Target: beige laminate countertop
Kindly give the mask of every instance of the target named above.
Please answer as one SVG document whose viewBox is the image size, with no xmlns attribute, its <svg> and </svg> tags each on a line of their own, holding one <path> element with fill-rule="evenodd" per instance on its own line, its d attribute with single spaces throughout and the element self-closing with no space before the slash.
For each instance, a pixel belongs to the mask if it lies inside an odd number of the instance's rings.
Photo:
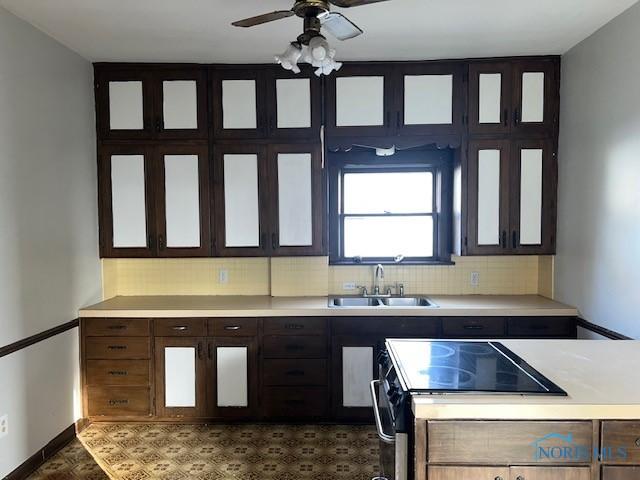
<svg viewBox="0 0 640 480">
<path fill-rule="evenodd" d="M 537 295 L 524 295 L 502 296 L 487 295 L 431 296 L 427 295 L 439 308 L 404 307 L 362 307 L 334 308 L 328 307 L 328 297 L 286 297 L 250 296 L 118 296 L 80 310 L 79 315 L 84 318 L 115 317 L 127 318 L 144 317 L 152 318 L 189 317 L 238 317 L 299 316 L 577 316 L 577 309 Z"/>
<path fill-rule="evenodd" d="M 436 395 L 428 397 L 422 396 L 413 398 L 413 409 L 416 417 L 424 419 L 492 419 L 496 420 L 515 419 L 549 420 L 564 419 L 578 420 L 589 419 L 640 419 L 640 375 L 637 370 L 640 363 L 640 341 L 586 340 L 498 340 L 504 345 L 525 360 L 533 367 L 568 393 L 568 397 L 502 395 Z"/>
</svg>

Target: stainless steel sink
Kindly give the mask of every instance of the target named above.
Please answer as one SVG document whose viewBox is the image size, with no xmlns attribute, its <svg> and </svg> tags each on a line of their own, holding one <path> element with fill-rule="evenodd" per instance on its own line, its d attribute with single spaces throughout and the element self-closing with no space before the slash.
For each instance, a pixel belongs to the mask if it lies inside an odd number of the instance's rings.
<svg viewBox="0 0 640 480">
<path fill-rule="evenodd" d="M 353 297 L 337 297 L 329 299 L 329 307 L 343 307 L 341 308 L 350 307 L 378 307 L 382 306 L 379 299 L 375 298 Z"/>
<path fill-rule="evenodd" d="M 382 298 L 381 301 L 385 306 L 390 307 L 412 307 L 433 308 L 437 308 L 437 306 L 427 298 L 423 297 L 392 297 L 390 298 Z"/>
<path fill-rule="evenodd" d="M 424 308 L 435 308 L 439 307 L 426 297 L 399 297 L 377 298 L 353 297 L 333 297 L 329 299 L 329 307 L 342 308 L 356 307 L 397 308 L 409 307 Z"/>
</svg>

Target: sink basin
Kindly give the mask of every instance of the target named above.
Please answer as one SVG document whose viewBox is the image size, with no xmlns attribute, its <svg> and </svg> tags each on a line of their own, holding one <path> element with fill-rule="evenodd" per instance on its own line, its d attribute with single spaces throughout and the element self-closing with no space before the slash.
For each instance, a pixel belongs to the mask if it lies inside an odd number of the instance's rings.
<svg viewBox="0 0 640 480">
<path fill-rule="evenodd" d="M 390 307 L 412 307 L 433 308 L 437 308 L 437 306 L 427 298 L 421 297 L 392 297 L 390 298 L 382 298 L 381 301 L 385 306 Z"/>
<path fill-rule="evenodd" d="M 334 298 L 329 298 L 329 307 L 378 307 L 382 306 L 379 299 L 375 298 L 353 297 L 338 297 Z"/>
</svg>

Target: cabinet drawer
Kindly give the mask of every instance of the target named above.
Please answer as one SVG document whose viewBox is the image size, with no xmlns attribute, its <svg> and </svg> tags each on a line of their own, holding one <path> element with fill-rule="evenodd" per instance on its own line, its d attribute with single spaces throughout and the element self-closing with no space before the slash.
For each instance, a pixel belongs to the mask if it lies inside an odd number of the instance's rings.
<svg viewBox="0 0 640 480">
<path fill-rule="evenodd" d="M 458 466 L 428 466 L 428 480 L 508 480 L 509 478 L 509 468 L 505 467 L 478 467 L 472 466 L 468 467 Z"/>
<path fill-rule="evenodd" d="M 612 458 L 605 459 L 604 462 L 609 463 L 632 464 L 640 464 L 640 422 L 626 421 L 604 421 L 602 424 L 602 447 L 605 449 L 612 449 Z M 617 448 L 626 448 L 626 459 L 617 454 Z"/>
<path fill-rule="evenodd" d="M 85 354 L 87 359 L 150 359 L 150 345 L 148 337 L 87 337 L 85 340 Z"/>
<path fill-rule="evenodd" d="M 263 337 L 264 358 L 326 358 L 327 352 L 326 337 L 314 336 L 272 336 Z"/>
<path fill-rule="evenodd" d="M 232 318 L 226 319 L 222 318 L 208 319 L 208 331 L 210 336 L 221 336 L 225 337 L 234 336 L 256 336 L 258 331 L 256 318 Z"/>
<path fill-rule="evenodd" d="M 90 386 L 87 388 L 88 402 L 88 416 L 147 416 L 151 414 L 150 409 L 150 391 L 149 387 L 102 387 Z"/>
<path fill-rule="evenodd" d="M 327 376 L 327 364 L 325 359 L 300 359 L 290 360 L 272 359 L 264 361 L 263 385 L 274 386 L 309 385 L 326 386 L 328 381 Z"/>
<path fill-rule="evenodd" d="M 264 413 L 266 417 L 286 417 L 290 418 L 295 417 L 305 418 L 310 417 L 321 417 L 326 415 L 327 407 L 327 389 L 324 387 L 294 387 L 273 386 L 264 388 L 264 396 L 263 403 Z"/>
<path fill-rule="evenodd" d="M 575 317 L 515 317 L 507 319 L 507 332 L 508 336 L 527 337 L 576 337 L 577 333 L 576 321 Z"/>
<path fill-rule="evenodd" d="M 88 318 L 83 320 L 83 332 L 85 336 L 149 336 L 150 332 L 149 323 L 149 319 L 132 319 L 102 318 Z"/>
<path fill-rule="evenodd" d="M 189 337 L 206 336 L 206 319 L 202 318 L 192 318 L 188 319 L 172 318 L 168 318 L 164 319 L 156 319 L 154 322 L 156 337 L 178 337 L 187 336 Z"/>
<path fill-rule="evenodd" d="M 435 421 L 428 423 L 428 455 L 430 463 L 459 464 L 476 464 L 483 465 L 531 463 L 537 464 L 554 463 L 590 463 L 593 450 L 593 422 L 544 422 L 482 421 Z M 567 458 L 551 458 L 550 449 L 558 447 L 573 451 L 575 446 L 581 446 L 582 455 L 572 455 Z M 558 436 L 571 437 L 572 441 L 568 442 Z"/>
<path fill-rule="evenodd" d="M 602 480 L 636 480 L 640 478 L 640 466 L 630 466 L 624 467 L 608 466 L 604 466 L 602 470 Z"/>
<path fill-rule="evenodd" d="M 86 381 L 88 385 L 108 385 L 147 386 L 150 382 L 150 365 L 148 360 L 88 360 L 86 364 Z"/>
<path fill-rule="evenodd" d="M 325 335 L 327 330 L 325 318 L 268 318 L 264 320 L 264 335 Z"/>
<path fill-rule="evenodd" d="M 444 317 L 442 322 L 443 326 L 443 335 L 450 337 L 481 337 L 504 336 L 505 332 L 505 319 L 501 317 L 452 317 L 448 318 Z"/>
</svg>

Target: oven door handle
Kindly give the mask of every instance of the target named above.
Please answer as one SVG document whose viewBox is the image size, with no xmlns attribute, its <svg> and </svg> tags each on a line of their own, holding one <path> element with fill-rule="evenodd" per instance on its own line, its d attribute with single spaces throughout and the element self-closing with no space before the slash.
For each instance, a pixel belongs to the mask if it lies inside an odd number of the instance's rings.
<svg viewBox="0 0 640 480">
<path fill-rule="evenodd" d="M 380 382 L 380 380 L 374 380 L 370 382 L 370 388 L 375 421 L 376 424 L 377 434 L 381 441 L 388 444 L 395 444 L 395 437 L 387 434 L 384 432 L 380 415 L 378 408 L 376 389 L 377 386 Z"/>
</svg>

